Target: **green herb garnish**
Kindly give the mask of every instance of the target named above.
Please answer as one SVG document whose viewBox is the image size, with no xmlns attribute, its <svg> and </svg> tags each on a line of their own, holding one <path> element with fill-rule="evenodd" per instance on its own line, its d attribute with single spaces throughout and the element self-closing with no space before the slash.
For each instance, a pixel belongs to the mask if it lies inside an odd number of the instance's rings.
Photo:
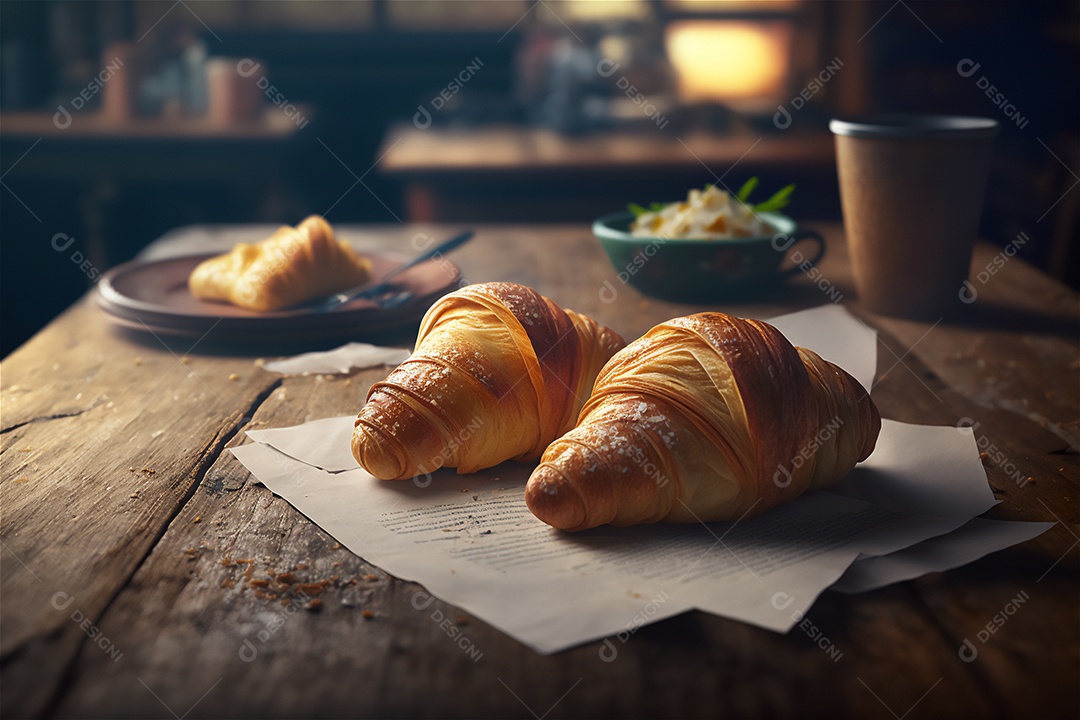
<svg viewBox="0 0 1080 720">
<path fill-rule="evenodd" d="M 738 200 L 744 203 L 748 201 L 750 195 L 756 188 L 759 182 L 757 177 L 753 176 L 744 183 L 738 192 L 736 196 Z"/>
<path fill-rule="evenodd" d="M 755 176 L 745 182 L 738 192 L 736 197 L 740 201 L 750 206 L 754 212 L 770 212 L 779 210 L 788 205 L 790 196 L 796 187 L 793 183 L 785 186 L 765 201 L 753 205 L 749 204 L 749 198 L 758 185 L 759 179 Z"/>
<path fill-rule="evenodd" d="M 789 204 L 789 199 L 796 186 L 793 184 L 789 184 L 777 192 L 767 200 L 752 207 L 755 212 L 773 212 L 781 209 L 785 207 Z"/>
<path fill-rule="evenodd" d="M 627 208 L 634 214 L 635 218 L 639 217 L 644 214 L 650 212 L 657 213 L 663 210 L 668 205 L 665 203 L 654 202 L 650 204 L 648 208 L 642 206 L 635 203 L 630 203 Z"/>
<path fill-rule="evenodd" d="M 767 212 L 781 209 L 789 203 L 789 197 L 796 187 L 793 183 L 781 189 L 766 201 L 751 205 L 751 209 L 758 212 Z M 741 202 L 748 205 L 750 196 L 759 185 L 759 177 L 753 176 L 743 184 L 736 194 L 736 198 Z M 707 184 L 706 190 L 713 185 Z"/>
<path fill-rule="evenodd" d="M 782 188 L 765 201 L 755 204 L 749 203 L 749 198 L 759 184 L 759 177 L 753 176 L 743 184 L 736 195 L 737 199 L 751 208 L 755 212 L 772 212 L 780 210 L 789 204 L 790 196 L 796 187 L 793 183 Z M 636 218 L 649 212 L 657 213 L 662 211 L 668 204 L 655 202 L 650 204 L 647 208 L 635 203 L 629 203 L 628 208 Z M 708 191 L 714 185 L 710 183 L 705 186 L 704 190 Z"/>
</svg>

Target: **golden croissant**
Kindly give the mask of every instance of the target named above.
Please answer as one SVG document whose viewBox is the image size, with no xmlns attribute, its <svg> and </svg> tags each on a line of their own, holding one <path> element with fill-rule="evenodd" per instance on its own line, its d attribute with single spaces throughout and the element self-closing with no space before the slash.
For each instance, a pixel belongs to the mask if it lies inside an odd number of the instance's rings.
<svg viewBox="0 0 1080 720">
<path fill-rule="evenodd" d="M 441 298 L 424 316 L 413 355 L 381 382 L 374 384 L 356 421 L 351 446 L 357 462 L 377 479 L 404 479 L 449 466 L 464 475 L 512 459 L 537 459 L 550 442 L 572 427 L 602 365 L 626 343 L 614 332 L 583 315 L 563 309 L 531 288 L 509 283 L 488 283 L 469 286 Z"/>
<path fill-rule="evenodd" d="M 607 524 L 622 526 L 658 522 L 735 521 L 791 500 L 808 490 L 832 486 L 872 452 L 882 423 L 876 407 L 863 387 L 843 370 L 806 349 L 793 347 L 772 325 L 713 312 L 678 318 L 659 325 L 621 351 L 601 371 L 576 427 L 549 445 L 526 487 L 526 504 L 537 518 L 557 528 L 574 531 Z"/>
<path fill-rule="evenodd" d="M 195 268 L 189 277 L 189 288 L 194 296 L 201 299 L 225 301 L 254 311 L 273 311 L 364 284 L 371 278 L 372 265 L 369 259 L 360 256 L 345 242 L 336 239 L 329 223 L 320 216 L 312 215 L 295 227 L 283 226 L 270 237 L 256 244 L 240 243 L 231 252 L 204 261 Z"/>
</svg>

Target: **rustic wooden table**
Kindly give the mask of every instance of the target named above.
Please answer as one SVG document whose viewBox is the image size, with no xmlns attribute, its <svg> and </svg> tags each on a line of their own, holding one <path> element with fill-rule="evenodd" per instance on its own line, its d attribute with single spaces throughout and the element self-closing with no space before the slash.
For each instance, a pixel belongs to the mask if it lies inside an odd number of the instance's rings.
<svg viewBox="0 0 1080 720">
<path fill-rule="evenodd" d="M 1080 709 L 1078 642 L 1078 296 L 1015 258 L 983 284 L 964 317 L 935 324 L 875 317 L 855 303 L 841 230 L 824 226 L 830 247 L 818 278 L 800 277 L 765 302 L 721 307 L 737 314 L 764 317 L 841 298 L 848 308 L 880 332 L 879 373 L 872 392 L 885 418 L 932 424 L 976 423 L 990 483 L 1002 501 L 989 517 L 1059 522 L 1041 537 L 964 567 L 853 597 L 825 592 L 808 617 L 842 654 L 833 658 L 798 627 L 785 636 L 695 611 L 645 627 L 631 637 L 612 663 L 601 660 L 596 642 L 546 658 L 454 608 L 435 604 L 483 654 L 476 662 L 425 612 L 408 602 L 415 589 L 357 558 L 250 476 L 225 448 L 245 441 L 246 428 L 283 426 L 357 411 L 368 387 L 386 368 L 337 377 L 281 377 L 262 370 L 253 357 L 215 351 L 213 333 L 201 343 L 161 343 L 118 333 L 87 297 L 3 362 L 0 605 L 2 708 L 5 717 L 450 716 L 545 717 L 818 715 L 832 717 L 1077 716 Z M 633 338 L 657 322 L 697 309 L 647 299 L 620 284 L 585 227 L 486 227 L 456 257 L 471 281 L 500 279 L 525 283 Z M 371 228 L 372 247 L 406 249 L 416 227 Z M 270 570 L 295 574 L 296 586 L 280 595 L 259 581 Z M 998 254 L 985 244 L 976 250 L 976 273 Z M 301 610 L 316 586 L 322 582 L 319 611 Z M 619 289 L 615 303 L 599 299 L 604 280 Z M 973 662 L 959 657 L 965 637 L 979 649 Z"/>
</svg>

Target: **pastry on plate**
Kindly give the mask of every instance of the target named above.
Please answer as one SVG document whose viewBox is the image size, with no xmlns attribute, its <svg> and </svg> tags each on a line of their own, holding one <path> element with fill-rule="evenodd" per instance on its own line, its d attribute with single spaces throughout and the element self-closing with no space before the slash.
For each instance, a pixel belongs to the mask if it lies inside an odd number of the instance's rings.
<svg viewBox="0 0 1080 720">
<path fill-rule="evenodd" d="M 806 349 L 793 347 L 777 329 L 766 323 L 710 311 L 662 323 L 615 355 L 602 369 L 576 426 L 549 445 L 526 487 L 526 503 L 536 517 L 557 528 L 574 531 L 606 524 L 621 526 L 660 522 L 737 521 L 793 499 L 808 490 L 831 487 L 873 451 L 880 428 L 880 415 L 866 390 L 842 369 Z"/>
<path fill-rule="evenodd" d="M 414 353 L 383 381 L 373 385 L 356 421 L 351 446 L 358 463 L 378 479 L 405 479 L 448 466 L 467 474 L 512 459 L 537 459 L 550 442 L 572 427 L 602 365 L 626 343 L 617 334 L 588 317 L 560 307 L 531 288 L 516 284 L 495 282 L 468 286 L 443 297 L 430 308 L 421 324 Z"/>
<path fill-rule="evenodd" d="M 189 277 L 189 288 L 193 295 L 202 300 L 223 301 L 257 312 L 275 311 L 362 285 L 371 279 L 371 260 L 357 254 L 347 242 L 336 239 L 332 227 L 323 217 L 312 215 L 295 227 L 283 226 L 268 238 L 255 244 L 243 243 L 236 245 L 229 253 L 208 259 L 197 266 Z"/>
</svg>

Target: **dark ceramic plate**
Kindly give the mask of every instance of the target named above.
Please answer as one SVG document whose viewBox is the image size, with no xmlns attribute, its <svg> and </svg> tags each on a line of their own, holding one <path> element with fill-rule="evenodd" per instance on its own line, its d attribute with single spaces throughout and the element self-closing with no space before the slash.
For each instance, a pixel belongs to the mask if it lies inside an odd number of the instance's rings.
<svg viewBox="0 0 1080 720">
<path fill-rule="evenodd" d="M 153 261 L 135 261 L 120 265 L 105 273 L 98 285 L 97 303 L 117 325 L 137 330 L 176 337 L 201 338 L 211 333 L 215 341 L 297 341 L 343 339 L 358 340 L 417 322 L 435 300 L 463 285 L 460 268 L 445 259 L 422 263 L 394 278 L 395 288 L 413 293 L 412 299 L 396 308 L 382 309 L 370 300 L 355 300 L 330 313 L 319 313 L 309 308 L 288 309 L 274 312 L 258 313 L 228 304 L 198 300 L 188 291 L 187 280 L 195 266 L 212 255 L 199 255 Z M 365 253 L 372 261 L 374 282 L 408 259 L 385 253 Z"/>
</svg>

